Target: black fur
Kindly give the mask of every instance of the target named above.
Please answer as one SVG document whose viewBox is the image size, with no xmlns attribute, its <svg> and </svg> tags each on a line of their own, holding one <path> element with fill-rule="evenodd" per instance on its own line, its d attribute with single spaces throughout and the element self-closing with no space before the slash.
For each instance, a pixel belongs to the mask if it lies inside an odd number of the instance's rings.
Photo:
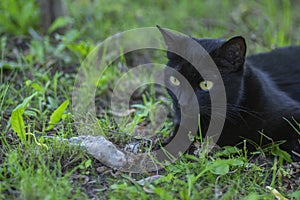
<svg viewBox="0 0 300 200">
<path fill-rule="evenodd" d="M 299 135 L 284 118 L 295 124 L 293 118 L 300 123 L 300 47 L 296 46 L 279 49 L 266 53 L 259 54 L 246 57 L 246 44 L 244 38 L 238 36 L 227 41 L 218 39 L 200 39 L 192 38 L 196 41 L 209 53 L 221 73 L 222 78 L 224 82 L 227 98 L 227 111 L 225 124 L 220 138 L 217 144 L 221 146 L 230 145 L 236 145 L 242 142 L 246 138 L 251 140 L 258 144 L 264 145 L 272 142 L 270 138 L 274 141 L 287 141 L 280 147 L 291 154 L 294 160 L 300 160 L 298 156 L 291 151 L 300 153 Z M 179 56 L 169 52 L 168 55 L 169 60 L 167 66 L 175 69 L 183 75 L 189 82 L 195 91 L 199 104 L 201 116 L 201 123 L 202 132 L 205 132 L 209 123 L 211 113 L 209 92 L 201 89 L 199 84 L 203 79 L 193 66 Z M 169 89 L 168 91 L 173 101 L 173 105 L 175 112 L 175 130 L 179 125 L 181 116 L 180 111 L 181 104 L 189 104 L 183 99 L 178 99 Z M 160 28 L 168 47 L 171 42 L 176 42 L 176 35 Z M 184 95 L 184 91 L 180 91 L 180 98 Z M 261 131 L 268 137 L 263 137 L 259 131 Z M 172 74 L 166 74 L 166 84 L 168 77 Z M 249 145 L 249 151 L 254 149 Z M 172 40 L 168 37 L 172 35 Z"/>
</svg>

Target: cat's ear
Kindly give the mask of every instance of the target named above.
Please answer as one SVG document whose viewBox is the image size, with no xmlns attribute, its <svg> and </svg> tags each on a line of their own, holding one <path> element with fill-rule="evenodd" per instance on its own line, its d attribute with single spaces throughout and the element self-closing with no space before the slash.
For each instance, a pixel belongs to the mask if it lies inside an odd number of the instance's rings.
<svg viewBox="0 0 300 200">
<path fill-rule="evenodd" d="M 246 44 L 245 39 L 241 36 L 237 36 L 235 37 L 234 37 L 225 42 L 220 48 L 219 56 L 220 56 L 228 61 L 231 65 L 232 71 L 236 71 L 242 68 L 244 64 L 245 60 L 246 50 Z"/>
<path fill-rule="evenodd" d="M 165 42 L 168 47 L 174 45 L 176 41 L 178 36 L 175 34 L 169 31 L 164 28 L 161 27 L 157 25 L 158 26 L 156 26 L 161 33 L 163 37 Z"/>
<path fill-rule="evenodd" d="M 168 50 L 173 49 L 177 49 L 178 45 L 179 41 L 180 43 L 181 36 L 173 33 L 157 25 L 158 30 L 160 31 L 162 35 L 166 45 L 168 49 Z M 167 56 L 169 60 L 179 59 L 181 57 L 176 54 L 169 51 L 167 51 Z"/>
</svg>

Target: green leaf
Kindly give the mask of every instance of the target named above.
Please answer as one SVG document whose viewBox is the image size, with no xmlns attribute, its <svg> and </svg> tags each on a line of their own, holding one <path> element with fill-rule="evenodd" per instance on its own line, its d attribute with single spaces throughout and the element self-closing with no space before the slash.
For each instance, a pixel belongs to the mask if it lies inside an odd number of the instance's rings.
<svg viewBox="0 0 300 200">
<path fill-rule="evenodd" d="M 46 130 L 48 131 L 49 130 L 53 129 L 56 124 L 60 121 L 64 112 L 69 104 L 69 100 L 64 101 L 55 111 L 54 111 L 50 117 L 49 125 Z"/>
<path fill-rule="evenodd" d="M 92 162 L 91 159 L 88 159 L 84 164 L 86 169 L 91 166 Z"/>
<path fill-rule="evenodd" d="M 224 150 L 220 152 L 218 152 L 217 151 L 216 156 L 220 157 L 225 156 L 223 157 L 228 157 L 232 155 L 238 154 L 242 151 L 240 150 L 236 147 L 228 146 L 226 146 L 222 148 L 224 149 Z"/>
<path fill-rule="evenodd" d="M 278 146 L 274 146 L 276 147 L 274 149 L 273 147 L 271 151 L 272 155 L 277 156 L 287 161 L 288 162 L 292 162 L 291 155 L 285 151 L 280 149 Z"/>
<path fill-rule="evenodd" d="M 15 109 L 21 108 L 22 110 L 23 108 L 23 113 L 26 107 L 27 107 L 30 102 L 32 98 L 38 94 L 36 91 L 35 93 L 28 97 L 23 100 L 22 104 L 19 104 Z"/>
<path fill-rule="evenodd" d="M 25 142 L 26 139 L 26 135 L 24 121 L 22 116 L 26 107 L 27 107 L 32 98 L 38 94 L 36 93 L 35 93 L 30 96 L 24 99 L 24 101 L 15 108 L 12 113 L 11 120 L 12 128 L 15 133 L 17 133 L 18 137 L 20 138 L 22 142 Z"/>
<path fill-rule="evenodd" d="M 42 92 L 40 93 L 44 93 L 44 89 L 40 84 L 36 83 L 32 83 L 31 87 L 32 85 L 32 89 L 33 88 L 37 91 Z"/>
<path fill-rule="evenodd" d="M 72 19 L 69 17 L 58 17 L 52 24 L 49 28 L 48 31 L 49 34 L 58 29 L 59 28 L 60 28 L 64 27 L 72 22 Z"/>
<path fill-rule="evenodd" d="M 26 137 L 24 121 L 22 115 L 24 111 L 22 108 L 18 108 L 20 109 L 15 109 L 12 113 L 11 119 L 12 129 L 16 132 L 18 136 L 21 140 L 23 142 L 25 141 Z"/>
<path fill-rule="evenodd" d="M 245 163 L 240 159 L 229 159 L 225 160 L 219 159 L 220 160 L 215 160 L 209 167 L 211 172 L 214 174 L 219 175 L 223 175 L 229 172 L 229 168 L 235 166 L 241 166 Z"/>
<path fill-rule="evenodd" d="M 219 175 L 223 175 L 228 173 L 229 171 L 229 165 L 225 164 L 221 164 L 223 165 L 218 165 L 214 167 L 210 170 L 213 174 Z"/>
<path fill-rule="evenodd" d="M 243 166 L 244 162 L 240 159 L 236 158 L 238 159 L 231 159 L 229 163 L 231 167 L 232 166 Z"/>
<path fill-rule="evenodd" d="M 227 167 L 229 172 L 229 169 L 228 160 L 226 160 L 218 159 L 214 161 L 209 164 L 208 168 L 211 172 L 215 174 L 218 174 L 223 173 L 221 174 L 228 173 L 224 171 L 227 171 Z M 226 169 L 223 169 L 224 168 Z"/>
</svg>

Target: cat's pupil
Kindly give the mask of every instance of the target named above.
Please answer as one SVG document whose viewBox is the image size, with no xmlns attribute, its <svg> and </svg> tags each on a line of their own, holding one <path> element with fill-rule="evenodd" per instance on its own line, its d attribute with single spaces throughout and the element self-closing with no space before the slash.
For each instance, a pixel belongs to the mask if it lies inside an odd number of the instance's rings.
<svg viewBox="0 0 300 200">
<path fill-rule="evenodd" d="M 179 86 L 180 85 L 180 81 L 175 77 L 174 76 L 170 76 L 170 79 L 169 77 L 171 84 L 172 84 L 176 86 Z"/>
<path fill-rule="evenodd" d="M 213 86 L 213 82 L 209 81 L 201 81 L 199 85 L 199 86 L 202 90 L 206 91 L 210 90 Z"/>
</svg>

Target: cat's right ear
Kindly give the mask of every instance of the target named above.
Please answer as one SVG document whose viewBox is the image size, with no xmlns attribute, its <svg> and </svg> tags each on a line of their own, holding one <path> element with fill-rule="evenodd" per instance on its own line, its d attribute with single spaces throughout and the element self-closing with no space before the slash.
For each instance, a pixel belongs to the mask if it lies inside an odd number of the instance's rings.
<svg viewBox="0 0 300 200">
<path fill-rule="evenodd" d="M 245 60 L 246 52 L 246 44 L 245 39 L 241 36 L 237 36 L 230 39 L 223 44 L 220 49 L 220 56 L 224 58 L 226 60 L 231 63 L 231 71 L 236 71 L 242 68 L 244 64 Z"/>
<path fill-rule="evenodd" d="M 173 50 L 178 48 L 178 44 L 180 37 L 180 36 L 169 31 L 157 25 L 158 26 L 156 26 L 161 33 L 162 35 L 168 50 L 167 51 L 167 56 L 169 60 L 179 59 L 181 57 L 176 54 L 169 51 L 169 50 L 173 49 Z"/>
</svg>

